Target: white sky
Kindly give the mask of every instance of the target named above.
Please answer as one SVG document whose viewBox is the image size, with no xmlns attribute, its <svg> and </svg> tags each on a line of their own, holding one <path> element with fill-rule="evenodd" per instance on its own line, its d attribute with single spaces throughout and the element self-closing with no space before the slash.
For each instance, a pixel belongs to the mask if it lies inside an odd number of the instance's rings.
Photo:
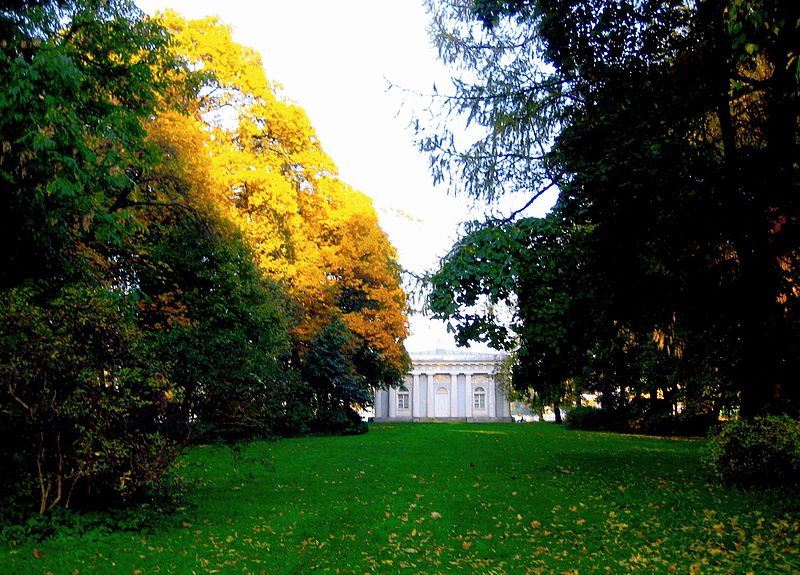
<svg viewBox="0 0 800 575">
<path fill-rule="evenodd" d="M 373 198 L 383 228 L 397 249 L 401 266 L 418 273 L 435 268 L 438 258 L 445 254 L 456 239 L 458 223 L 470 217 L 469 199 L 448 197 L 444 189 L 433 187 L 426 158 L 418 153 L 408 126 L 409 106 L 420 106 L 419 101 L 411 102 L 401 89 L 388 90 L 389 83 L 420 93 L 430 93 L 434 84 L 445 86 L 447 76 L 427 35 L 428 16 L 419 0 L 135 0 L 139 7 L 150 14 L 169 7 L 189 19 L 215 15 L 233 28 L 235 40 L 261 53 L 267 77 L 283 86 L 283 95 L 304 108 L 327 154 L 334 160 L 342 180 Z M 438 348 L 455 349 L 455 344 L 442 324 L 414 314 L 411 318 L 412 335 L 405 343 L 410 352 Z"/>
</svg>

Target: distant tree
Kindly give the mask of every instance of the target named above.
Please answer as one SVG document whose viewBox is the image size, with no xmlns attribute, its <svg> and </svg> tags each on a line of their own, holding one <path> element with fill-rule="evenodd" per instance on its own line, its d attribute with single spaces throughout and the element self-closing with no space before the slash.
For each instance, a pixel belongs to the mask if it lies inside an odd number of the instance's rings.
<svg viewBox="0 0 800 575">
<path fill-rule="evenodd" d="M 308 383 L 309 391 L 308 398 L 313 417 L 310 423 L 311 430 L 320 433 L 337 433 L 348 434 L 365 432 L 366 428 L 355 409 L 371 403 L 369 384 L 358 371 L 351 346 L 354 335 L 341 320 L 337 318 L 327 324 L 317 336 L 308 342 L 302 358 L 302 368 L 303 380 Z"/>
</svg>

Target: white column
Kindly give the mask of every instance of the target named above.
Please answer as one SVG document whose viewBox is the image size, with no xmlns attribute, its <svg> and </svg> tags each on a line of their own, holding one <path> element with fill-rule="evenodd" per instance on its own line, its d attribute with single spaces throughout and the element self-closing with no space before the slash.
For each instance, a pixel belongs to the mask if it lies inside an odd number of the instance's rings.
<svg viewBox="0 0 800 575">
<path fill-rule="evenodd" d="M 375 417 L 380 417 L 381 411 L 380 409 L 381 405 L 381 390 L 378 388 L 373 388 L 374 398 L 374 405 L 373 405 Z"/>
<path fill-rule="evenodd" d="M 389 418 L 391 419 L 395 418 L 397 413 L 397 388 L 390 386 L 388 395 L 389 401 L 389 412 L 388 410 Z"/>
<path fill-rule="evenodd" d="M 458 394 L 457 373 L 450 373 L 450 389 L 451 393 L 450 400 L 450 417 L 458 417 Z"/>
<path fill-rule="evenodd" d="M 419 378 L 419 374 L 412 374 L 413 381 L 412 388 L 412 400 L 411 404 L 412 414 L 412 418 L 421 416 L 420 415 Z"/>
<path fill-rule="evenodd" d="M 500 396 L 501 398 L 501 402 L 496 410 L 499 417 L 503 417 L 505 418 L 510 416 L 510 407 L 508 398 L 506 393 L 502 393 Z"/>
<path fill-rule="evenodd" d="M 465 376 L 465 381 L 466 405 L 465 403 L 466 411 L 466 417 L 470 418 L 473 417 L 473 405 L 474 401 L 471 378 L 471 374 L 467 373 Z"/>
<path fill-rule="evenodd" d="M 489 382 L 490 382 L 487 388 L 487 413 L 488 417 L 492 418 L 496 417 L 496 397 L 495 382 L 493 377 L 490 377 Z"/>
<path fill-rule="evenodd" d="M 427 417 L 432 418 L 435 416 L 435 408 L 434 401 L 435 403 L 434 386 L 434 375 L 428 372 L 427 377 Z"/>
</svg>

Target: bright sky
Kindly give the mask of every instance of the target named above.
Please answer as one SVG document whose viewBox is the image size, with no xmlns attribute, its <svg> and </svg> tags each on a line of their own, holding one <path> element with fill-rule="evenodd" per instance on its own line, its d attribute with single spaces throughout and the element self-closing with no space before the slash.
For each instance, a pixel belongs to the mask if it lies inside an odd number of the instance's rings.
<svg viewBox="0 0 800 575">
<path fill-rule="evenodd" d="M 402 266 L 417 273 L 435 268 L 438 258 L 445 254 L 455 241 L 459 222 L 469 218 L 470 200 L 446 196 L 445 189 L 433 187 L 426 158 L 418 153 L 408 126 L 409 106 L 420 106 L 420 100 L 410 100 L 401 89 L 388 90 L 389 83 L 419 93 L 431 93 L 434 83 L 444 86 L 447 78 L 427 35 L 428 17 L 420 0 L 171 0 L 136 0 L 138 7 L 151 14 L 169 7 L 189 19 L 215 15 L 233 28 L 235 40 L 260 52 L 268 79 L 283 85 L 283 95 L 304 108 L 323 146 L 338 167 L 341 179 L 372 198 L 384 229 L 395 246 Z M 411 317 L 412 336 L 405 343 L 410 352 L 438 348 L 455 349 L 455 344 L 442 324 L 417 315 Z"/>
</svg>

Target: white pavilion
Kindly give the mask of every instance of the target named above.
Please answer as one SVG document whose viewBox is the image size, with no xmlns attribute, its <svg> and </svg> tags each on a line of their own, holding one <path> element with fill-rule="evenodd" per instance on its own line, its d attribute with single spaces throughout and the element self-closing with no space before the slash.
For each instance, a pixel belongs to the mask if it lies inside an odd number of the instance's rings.
<svg viewBox="0 0 800 575">
<path fill-rule="evenodd" d="M 410 353 L 412 364 L 411 372 L 405 375 L 405 384 L 399 388 L 379 389 L 375 391 L 374 413 L 376 422 L 401 421 L 450 421 L 487 422 L 512 421 L 510 406 L 505 387 L 495 378 L 499 365 L 505 356 L 498 353 L 477 353 L 465 351 L 436 350 L 431 352 L 418 352 Z"/>
</svg>

